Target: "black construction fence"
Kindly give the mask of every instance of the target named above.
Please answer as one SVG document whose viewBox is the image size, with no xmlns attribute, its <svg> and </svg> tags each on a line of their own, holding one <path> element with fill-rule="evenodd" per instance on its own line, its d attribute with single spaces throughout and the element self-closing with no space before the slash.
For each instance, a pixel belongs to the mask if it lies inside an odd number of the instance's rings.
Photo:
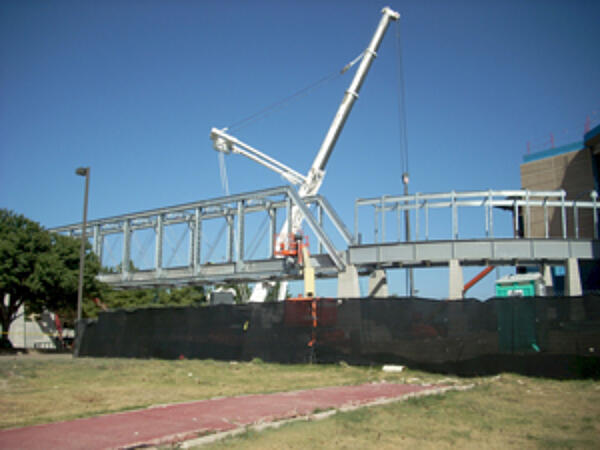
<svg viewBox="0 0 600 450">
<path fill-rule="evenodd" d="M 486 301 L 471 299 L 448 301 L 414 298 L 321 299 L 313 301 L 289 301 L 273 303 L 195 307 L 151 308 L 102 312 L 97 319 L 80 323 L 74 356 L 153 358 L 188 358 L 230 360 L 251 360 L 255 358 L 270 362 L 289 363 L 333 363 L 343 361 L 352 364 L 403 364 L 414 368 L 465 375 L 480 375 L 510 371 L 530 375 L 557 377 L 599 376 L 600 369 L 600 295 L 573 298 L 544 297 L 536 298 L 493 298 Z"/>
</svg>

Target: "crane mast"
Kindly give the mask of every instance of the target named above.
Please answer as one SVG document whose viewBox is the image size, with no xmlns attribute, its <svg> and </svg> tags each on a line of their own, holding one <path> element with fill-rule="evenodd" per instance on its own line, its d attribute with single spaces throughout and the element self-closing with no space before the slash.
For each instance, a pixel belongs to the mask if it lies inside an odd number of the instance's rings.
<svg viewBox="0 0 600 450">
<path fill-rule="evenodd" d="M 385 6 L 382 11 L 382 16 L 375 32 L 368 46 L 363 53 L 362 59 L 349 87 L 346 91 L 338 109 L 309 171 L 305 181 L 299 188 L 300 197 L 315 195 L 318 191 L 323 181 L 326 166 L 348 117 L 357 98 L 380 45 L 391 20 L 399 20 L 400 14 Z M 300 210 L 292 211 L 292 230 L 299 229 L 302 221 Z"/>
<path fill-rule="evenodd" d="M 227 153 L 239 153 L 277 172 L 289 181 L 299 185 L 298 192 L 301 197 L 316 195 L 323 181 L 326 166 L 347 119 L 357 98 L 390 22 L 398 20 L 401 14 L 385 6 L 381 11 L 382 15 L 377 28 L 368 46 L 363 53 L 361 61 L 349 87 L 346 91 L 332 122 L 308 173 L 305 177 L 281 163 L 227 134 L 225 130 L 211 129 L 211 136 L 216 150 Z M 279 240 L 283 240 L 290 229 L 294 233 L 300 230 L 303 217 L 301 211 L 294 206 L 291 212 L 291 227 L 285 222 L 279 235 Z M 269 290 L 259 282 L 255 287 L 251 297 L 251 301 L 264 301 Z M 285 291 L 288 284 L 284 282 L 278 298 L 282 299 L 281 293 Z"/>
<path fill-rule="evenodd" d="M 324 171 L 325 167 L 353 106 L 355 101 L 358 97 L 360 90 L 373 61 L 377 54 L 378 49 L 389 24 L 390 20 L 398 20 L 401 15 L 387 7 L 382 10 L 383 15 L 369 45 L 363 53 L 362 59 L 348 90 L 347 90 L 325 137 L 311 167 L 311 171 Z"/>
</svg>

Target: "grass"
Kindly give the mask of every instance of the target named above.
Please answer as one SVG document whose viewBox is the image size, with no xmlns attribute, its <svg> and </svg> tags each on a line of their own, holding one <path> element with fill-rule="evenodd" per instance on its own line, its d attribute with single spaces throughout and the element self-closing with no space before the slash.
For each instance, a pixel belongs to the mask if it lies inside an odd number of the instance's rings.
<svg viewBox="0 0 600 450">
<path fill-rule="evenodd" d="M 386 374 L 377 368 L 357 367 L 345 365 L 289 365 L 267 364 L 260 361 L 235 363 L 207 360 L 183 360 L 179 361 L 93 358 L 73 358 L 69 355 L 40 355 L 36 356 L 0 356 L 0 428 L 5 428 L 51 422 L 145 407 L 158 404 L 181 402 L 224 396 L 297 390 L 325 386 L 358 384 L 373 381 L 401 381 L 407 378 L 405 374 Z M 438 380 L 444 377 L 409 371 L 408 377 L 424 381 Z"/>
<path fill-rule="evenodd" d="M 462 392 L 450 392 L 441 396 L 421 397 L 402 402 L 337 414 L 322 421 L 296 422 L 259 433 L 252 430 L 212 445 L 217 448 L 395 448 L 399 447 L 436 448 L 462 447 L 471 448 L 600 448 L 600 383 L 589 380 L 559 381 L 505 374 L 495 377 L 464 379 L 408 370 L 401 373 L 384 373 L 377 367 L 356 367 L 345 365 L 279 365 L 259 362 L 236 363 L 188 360 L 176 361 L 84 358 L 76 359 L 63 355 L 0 357 L 0 427 L 4 428 L 63 420 L 160 404 L 253 393 L 281 391 L 386 380 L 392 382 L 463 384 L 476 383 L 475 388 Z"/>
<path fill-rule="evenodd" d="M 233 438 L 229 438 L 208 447 L 241 449 L 250 448 L 272 449 L 333 448 L 363 448 L 367 449 L 412 448 L 598 448 L 600 444 L 600 383 L 591 381 L 559 381 L 530 378 L 508 374 L 477 381 L 475 388 L 462 392 L 450 392 L 440 396 L 420 397 L 403 402 L 339 413 L 332 417 L 318 422 L 295 422 L 277 429 L 257 433 L 251 431 Z"/>
</svg>

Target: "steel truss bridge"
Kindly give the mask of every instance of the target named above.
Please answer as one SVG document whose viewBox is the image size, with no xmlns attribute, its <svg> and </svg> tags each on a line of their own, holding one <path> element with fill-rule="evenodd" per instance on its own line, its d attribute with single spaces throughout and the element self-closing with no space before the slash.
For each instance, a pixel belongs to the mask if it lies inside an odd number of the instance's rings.
<svg viewBox="0 0 600 450">
<path fill-rule="evenodd" d="M 293 207 L 298 207 L 317 241 L 317 251 L 310 257 L 316 276 L 321 278 L 338 277 L 338 296 L 359 296 L 358 276 L 382 272 L 386 269 L 416 267 L 445 266 L 450 268 L 449 299 L 462 296 L 462 266 L 501 265 L 564 265 L 567 270 L 567 289 L 573 296 L 581 293 L 577 260 L 600 260 L 600 242 L 598 238 L 598 205 L 596 192 L 590 193 L 590 200 L 569 201 L 564 191 L 536 191 L 520 190 L 455 192 L 381 197 L 355 200 L 354 233 L 351 233 L 325 197 L 318 195 L 302 198 L 289 185 L 96 220 L 87 223 L 86 236 L 91 237 L 93 250 L 105 265 L 108 238 L 119 240 L 120 254 L 110 271 L 99 275 L 99 280 L 120 288 L 251 282 L 301 279 L 302 272 L 296 261 L 275 257 L 274 238 L 278 230 L 277 221 L 286 218 L 289 225 Z M 267 255 L 256 259 L 246 247 L 247 216 L 255 213 L 264 216 L 267 227 Z M 150 267 L 136 268 L 132 256 L 132 242 L 140 232 L 150 233 L 146 247 L 153 247 L 154 257 Z M 187 264 L 172 266 L 164 258 L 167 248 L 165 236 L 169 229 L 178 226 L 183 232 L 178 244 L 187 241 L 187 250 L 178 245 L 170 249 L 175 253 L 185 252 Z M 466 208 L 477 211 L 483 225 L 483 233 L 477 239 L 460 237 L 459 220 Z M 212 252 L 201 251 L 211 246 L 203 226 L 214 220 L 222 223 L 222 232 L 217 238 L 225 247 L 220 261 L 212 258 Z M 500 210 L 511 211 L 510 230 L 502 237 L 494 218 Z M 374 229 L 368 231 L 367 243 L 359 229 L 359 219 L 368 207 Z M 402 240 L 401 233 L 406 210 L 410 211 L 414 240 Z M 74 224 L 49 230 L 77 237 L 82 233 L 82 224 Z M 535 236 L 532 232 L 532 217 L 543 220 L 544 235 Z M 450 230 L 450 236 L 433 236 L 432 228 L 440 227 Z M 593 236 L 581 236 L 582 220 L 593 232 Z M 432 221 L 430 217 L 436 211 L 442 211 L 448 217 Z M 559 217 L 559 237 L 550 227 Z M 398 231 L 395 238 L 387 238 L 394 226 Z M 332 237 L 326 230 L 332 226 L 336 232 Z M 474 222 L 471 210 L 466 223 Z M 336 248 L 333 241 L 342 242 Z"/>
</svg>

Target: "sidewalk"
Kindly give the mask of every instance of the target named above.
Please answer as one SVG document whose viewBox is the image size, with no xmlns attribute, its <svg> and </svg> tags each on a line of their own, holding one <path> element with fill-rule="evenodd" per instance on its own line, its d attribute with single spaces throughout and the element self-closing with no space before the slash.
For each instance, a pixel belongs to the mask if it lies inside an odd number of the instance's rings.
<svg viewBox="0 0 600 450">
<path fill-rule="evenodd" d="M 145 409 L 56 423 L 4 430 L 0 430 L 0 449 L 107 449 L 164 444 L 193 439 L 205 434 L 234 430 L 249 425 L 309 415 L 312 411 L 369 404 L 374 402 L 399 399 L 413 395 L 442 392 L 448 388 L 432 385 L 428 386 L 382 383 L 322 388 L 301 391 L 222 398 L 153 407 Z"/>
</svg>

